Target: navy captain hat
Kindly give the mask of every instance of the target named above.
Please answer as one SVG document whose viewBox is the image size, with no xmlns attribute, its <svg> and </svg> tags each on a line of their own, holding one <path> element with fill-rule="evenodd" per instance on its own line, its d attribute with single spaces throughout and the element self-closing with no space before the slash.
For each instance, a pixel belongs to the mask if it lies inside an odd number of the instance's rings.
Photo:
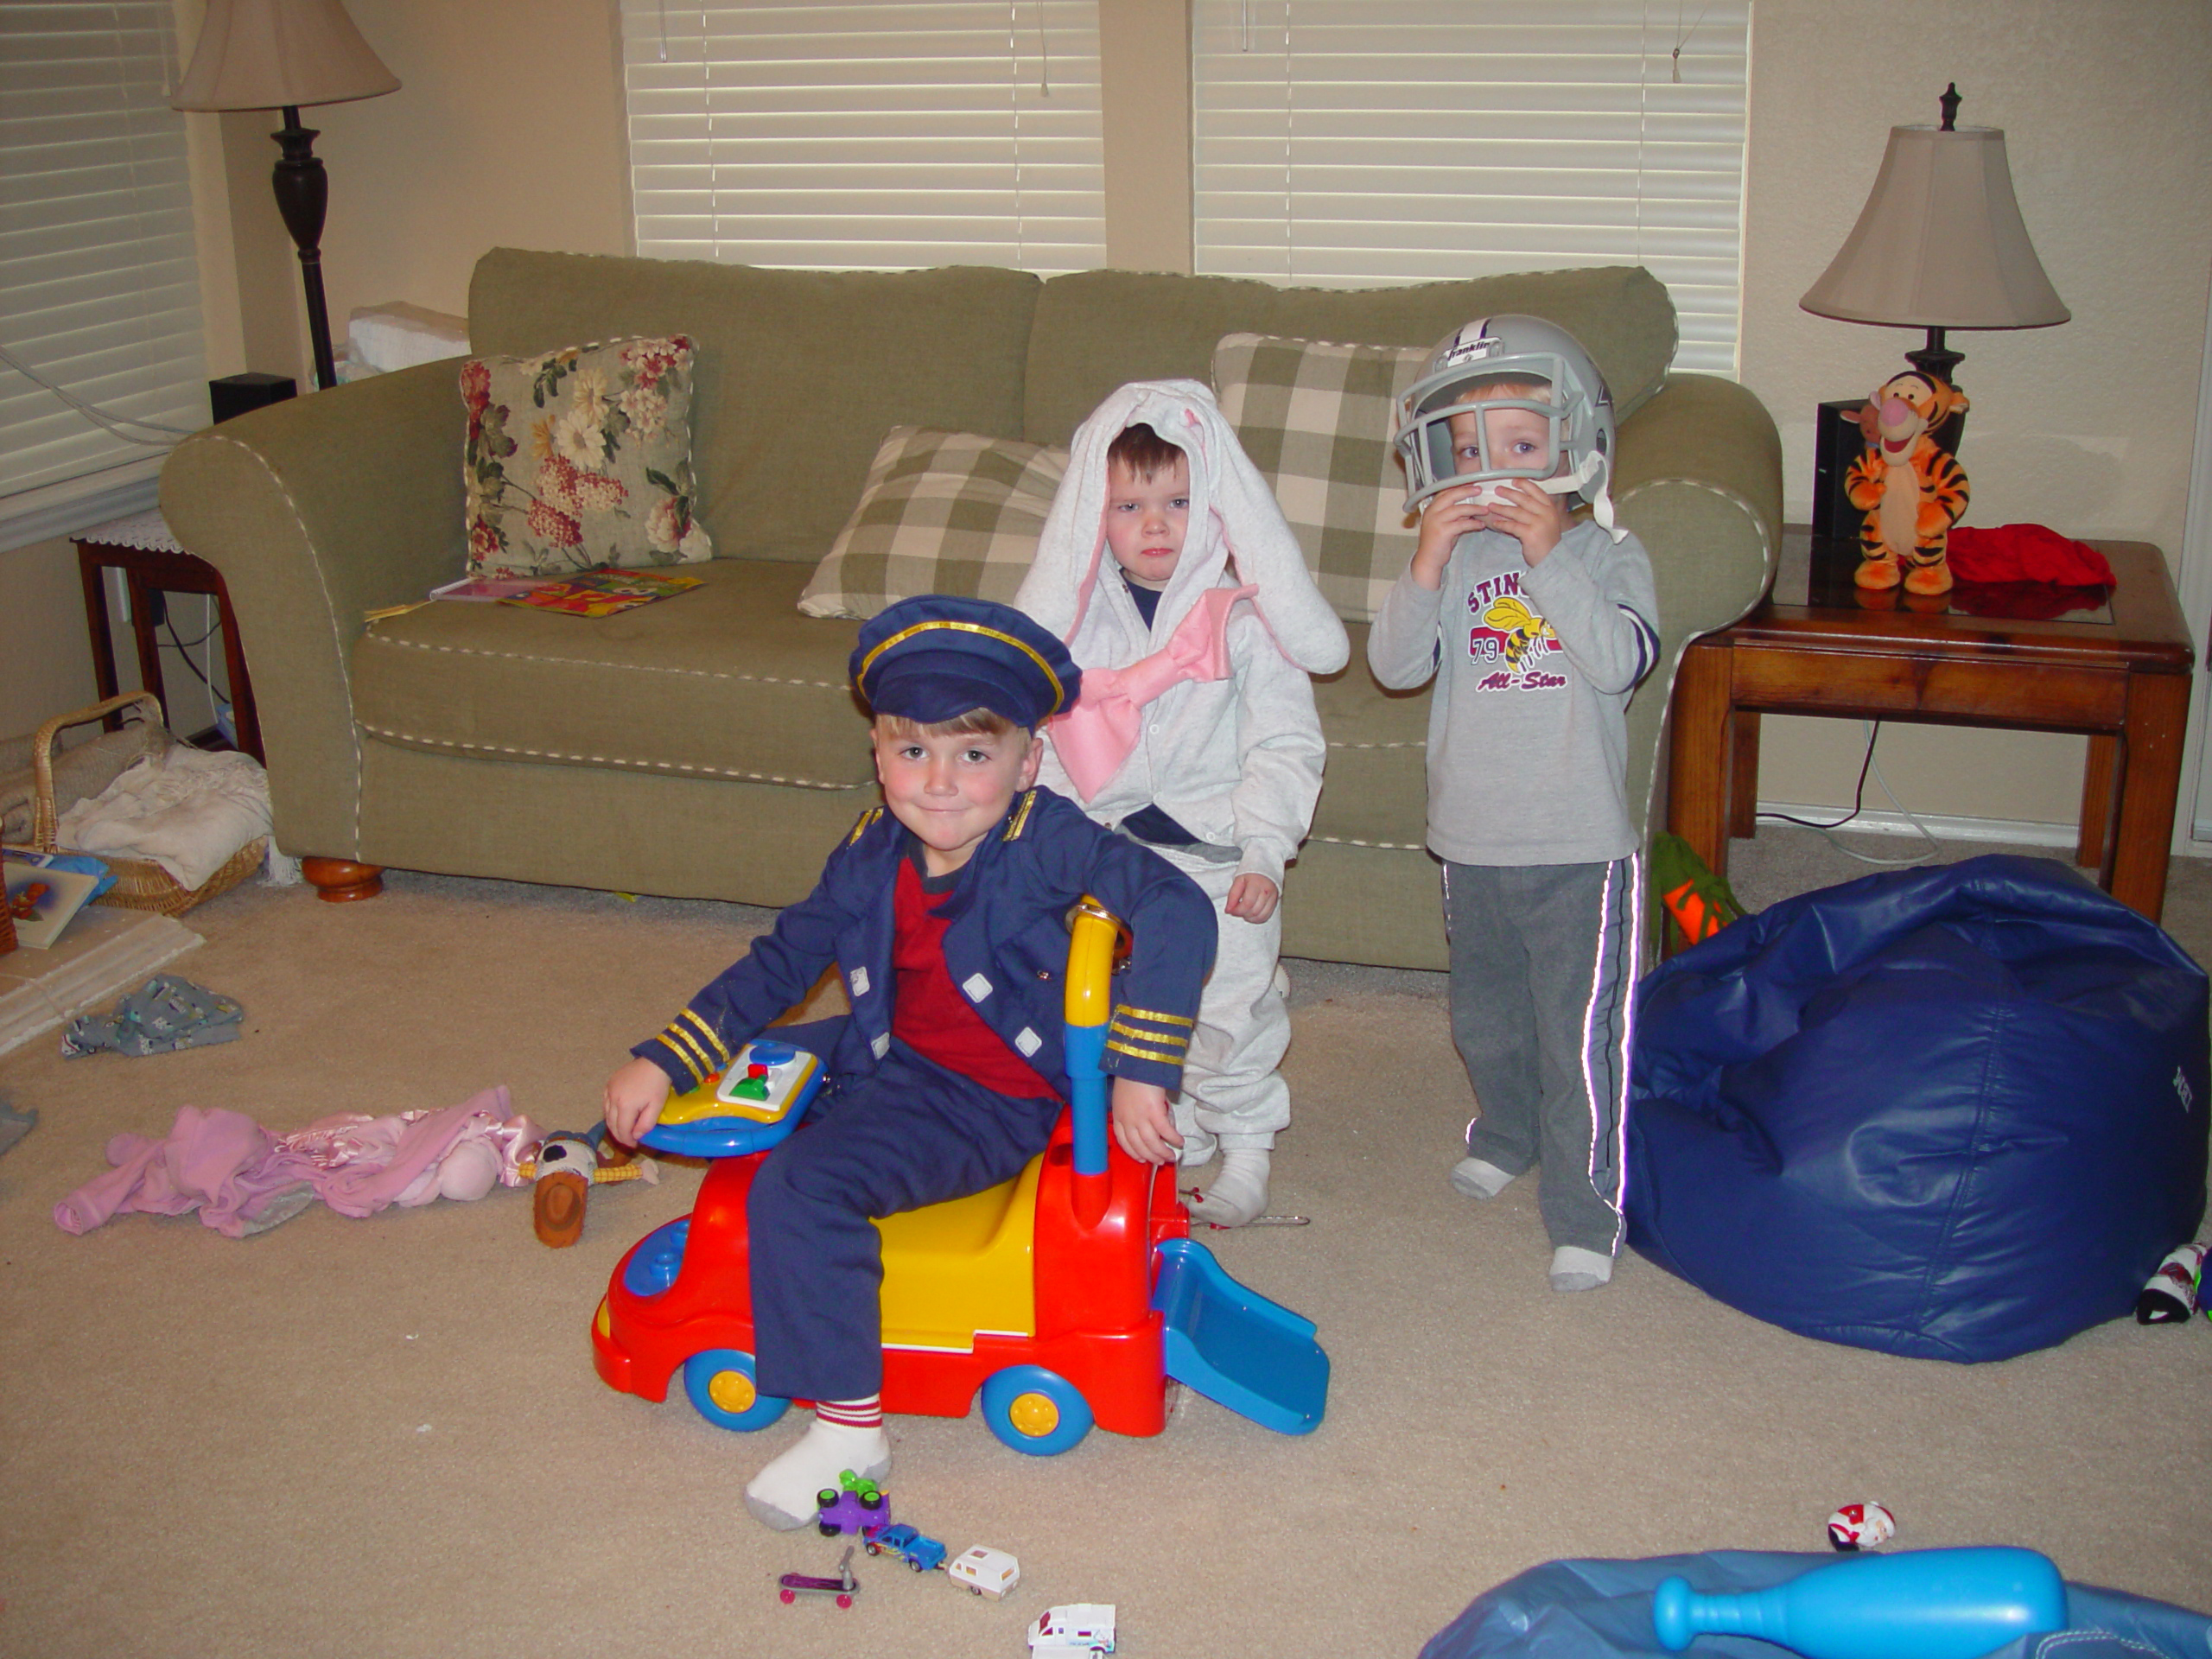
<svg viewBox="0 0 2212 1659">
<path fill-rule="evenodd" d="M 932 725 L 985 708 L 1030 730 L 1075 704 L 1081 673 L 1060 641 L 1027 615 L 1007 606 L 981 599 L 946 595 L 925 595 L 901 601 L 873 617 L 862 628 L 849 666 L 855 685 L 874 713 Z"/>
</svg>

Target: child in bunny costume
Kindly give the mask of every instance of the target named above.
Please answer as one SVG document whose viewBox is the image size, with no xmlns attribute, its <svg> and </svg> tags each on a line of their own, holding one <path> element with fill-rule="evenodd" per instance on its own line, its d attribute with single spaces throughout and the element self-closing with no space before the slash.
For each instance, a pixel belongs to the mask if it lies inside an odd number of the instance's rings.
<svg viewBox="0 0 2212 1659">
<path fill-rule="evenodd" d="M 1198 1166 L 1221 1153 L 1221 1166 L 1192 1215 L 1222 1226 L 1244 1225 L 1265 1211 L 1274 1136 L 1289 1122 L 1289 1090 L 1276 1071 L 1290 1037 L 1278 906 L 1285 866 L 1306 836 L 1326 754 L 1309 677 L 1343 668 L 1350 649 L 1344 627 L 1313 583 L 1281 510 L 1205 385 L 1176 380 L 1129 384 L 1109 397 L 1074 435 L 1070 465 L 1015 603 L 1064 640 L 1085 677 L 1077 708 L 1050 723 L 1041 780 L 1192 877 L 1214 901 L 1218 924 L 1217 956 L 1183 1061 L 1183 1086 L 1160 1122 L 1115 1122 L 1123 1149 L 1146 1161 Z"/>
</svg>

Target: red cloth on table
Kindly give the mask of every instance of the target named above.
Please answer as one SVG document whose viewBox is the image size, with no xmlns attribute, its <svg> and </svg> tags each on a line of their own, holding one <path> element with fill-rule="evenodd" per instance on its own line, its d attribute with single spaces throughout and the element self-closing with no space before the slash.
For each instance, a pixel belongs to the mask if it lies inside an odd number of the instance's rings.
<svg viewBox="0 0 2212 1659">
<path fill-rule="evenodd" d="M 2094 548 L 2038 524 L 2018 524 L 1991 529 L 1956 526 L 1948 532 L 1947 557 L 1956 579 L 1979 582 L 2040 582 L 2075 587 L 2117 585 L 2107 560 Z"/>
</svg>

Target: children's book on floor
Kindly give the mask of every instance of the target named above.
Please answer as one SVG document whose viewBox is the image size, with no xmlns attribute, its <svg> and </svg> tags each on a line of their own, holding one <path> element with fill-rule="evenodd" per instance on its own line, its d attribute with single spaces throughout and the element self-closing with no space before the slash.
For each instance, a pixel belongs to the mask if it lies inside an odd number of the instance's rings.
<svg viewBox="0 0 2212 1659">
<path fill-rule="evenodd" d="M 82 871 L 59 868 L 42 868 L 10 857 L 4 861 L 6 902 L 18 945 L 31 949 L 45 949 L 53 945 L 98 886 L 98 877 Z"/>
</svg>

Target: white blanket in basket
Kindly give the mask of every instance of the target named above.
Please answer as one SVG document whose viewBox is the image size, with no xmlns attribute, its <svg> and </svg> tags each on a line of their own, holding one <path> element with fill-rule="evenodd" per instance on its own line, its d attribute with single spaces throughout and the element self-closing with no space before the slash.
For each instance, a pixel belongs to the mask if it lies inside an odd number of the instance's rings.
<svg viewBox="0 0 2212 1659">
<path fill-rule="evenodd" d="M 101 793 L 71 808 L 59 820 L 58 839 L 65 848 L 156 861 L 184 888 L 197 889 L 248 842 L 270 833 L 271 816 L 266 775 L 259 763 L 243 753 L 204 753 L 179 745 L 160 757 L 147 757 L 132 765 Z"/>
</svg>

